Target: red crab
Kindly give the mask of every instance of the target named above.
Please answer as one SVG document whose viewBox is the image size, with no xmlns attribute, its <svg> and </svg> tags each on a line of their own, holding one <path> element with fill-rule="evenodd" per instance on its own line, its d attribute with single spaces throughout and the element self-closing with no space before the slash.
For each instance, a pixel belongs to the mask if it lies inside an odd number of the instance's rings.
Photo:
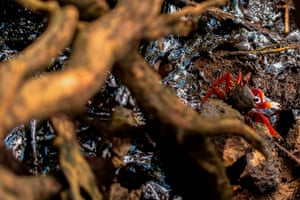
<svg viewBox="0 0 300 200">
<path fill-rule="evenodd" d="M 246 116 L 246 120 L 248 116 L 254 121 L 263 123 L 267 126 L 272 137 L 282 140 L 281 136 L 272 126 L 268 118 L 261 112 L 256 111 L 262 109 L 273 109 L 277 110 L 280 109 L 280 104 L 276 102 L 271 101 L 267 101 L 262 90 L 258 89 L 250 89 L 248 86 L 248 81 L 251 77 L 251 73 L 248 73 L 243 77 L 241 72 L 239 72 L 235 85 L 233 85 L 233 76 L 231 73 L 227 73 L 213 83 L 213 88 L 207 92 L 203 99 L 202 98 L 201 104 L 203 104 L 211 95 L 215 94 L 218 98 L 223 99 Z M 224 82 L 225 82 L 225 92 L 219 85 Z"/>
</svg>

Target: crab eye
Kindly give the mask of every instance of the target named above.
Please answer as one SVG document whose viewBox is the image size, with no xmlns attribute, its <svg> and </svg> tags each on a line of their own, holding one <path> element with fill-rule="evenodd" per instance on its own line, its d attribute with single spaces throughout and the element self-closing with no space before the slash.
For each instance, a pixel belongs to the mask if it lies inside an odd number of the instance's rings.
<svg viewBox="0 0 300 200">
<path fill-rule="evenodd" d="M 262 103 L 260 98 L 258 96 L 254 96 L 253 101 L 254 99 L 255 104 L 259 104 Z"/>
</svg>

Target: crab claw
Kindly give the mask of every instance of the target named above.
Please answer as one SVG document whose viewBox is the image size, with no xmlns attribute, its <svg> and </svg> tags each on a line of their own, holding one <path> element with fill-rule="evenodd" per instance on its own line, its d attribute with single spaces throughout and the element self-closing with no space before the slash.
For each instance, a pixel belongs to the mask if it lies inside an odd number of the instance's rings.
<svg viewBox="0 0 300 200">
<path fill-rule="evenodd" d="M 280 103 L 272 101 L 269 102 L 270 106 L 271 109 L 280 110 L 281 108 L 281 107 Z"/>
<path fill-rule="evenodd" d="M 270 100 L 270 99 L 266 97 L 261 89 L 251 89 L 252 92 L 255 98 L 254 100 L 256 104 L 255 108 L 258 109 L 269 109 L 280 110 L 281 106 L 280 103 L 275 102 Z"/>
<path fill-rule="evenodd" d="M 269 109 L 280 110 L 281 106 L 280 103 L 272 101 L 265 101 L 265 102 L 257 104 L 255 106 L 256 109 Z"/>
</svg>

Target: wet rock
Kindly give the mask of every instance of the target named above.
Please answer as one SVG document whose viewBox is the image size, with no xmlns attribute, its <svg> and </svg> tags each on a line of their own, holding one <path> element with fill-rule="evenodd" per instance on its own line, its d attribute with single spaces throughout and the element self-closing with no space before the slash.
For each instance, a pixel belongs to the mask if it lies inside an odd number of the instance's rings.
<svg viewBox="0 0 300 200">
<path fill-rule="evenodd" d="M 149 182 L 148 182 L 142 187 L 144 199 L 159 200 L 166 199 L 170 199 L 169 190 L 152 181 L 151 181 Z"/>
<path fill-rule="evenodd" d="M 250 188 L 247 188 L 254 193 L 260 194 L 264 194 L 269 193 L 277 189 L 277 187 L 280 181 L 279 179 L 280 175 L 280 168 L 281 168 L 278 158 L 277 151 L 275 150 L 275 146 L 271 139 L 268 135 L 268 129 L 264 125 L 260 124 L 256 124 L 256 130 L 262 137 L 265 140 L 266 144 L 265 148 L 269 154 L 268 158 L 266 158 L 256 150 L 252 150 L 251 152 L 246 155 L 247 165 L 241 177 L 241 181 L 242 185 L 246 185 Z"/>
<path fill-rule="evenodd" d="M 231 137 L 226 140 L 226 143 L 224 148 L 222 157 L 224 165 L 227 168 L 232 166 L 239 160 L 243 158 L 246 154 L 248 149 L 250 149 L 250 146 L 243 138 L 239 137 Z"/>
<path fill-rule="evenodd" d="M 280 171 L 281 166 L 278 160 L 278 156 L 273 141 L 268 132 L 268 128 L 264 125 L 259 123 L 254 123 L 254 128 L 258 134 L 262 137 L 266 144 L 265 148 L 269 155 L 266 159 L 260 152 L 256 150 L 242 138 L 236 136 L 232 137 L 223 136 L 217 137 L 213 137 L 212 139 L 222 159 L 227 171 L 227 173 L 232 184 L 237 184 L 255 194 L 267 194 L 277 189 L 279 183 Z M 217 120 L 225 117 L 232 118 L 237 118 L 243 121 L 243 116 L 238 112 L 222 101 L 218 100 L 209 99 L 203 106 L 200 114 L 206 118 L 215 119 Z"/>
<path fill-rule="evenodd" d="M 200 115 L 205 118 L 208 119 L 214 119 L 216 120 L 224 118 L 228 118 L 239 119 L 240 121 L 244 121 L 244 117 L 236 110 L 222 100 L 216 99 L 208 99 L 202 106 L 200 111 Z M 225 147 L 228 137 L 226 136 L 218 136 L 216 137 L 212 137 L 212 141 L 215 145 L 220 156 L 223 157 L 224 151 L 225 151 Z M 229 160 L 225 161 L 226 165 L 227 166 L 232 165 L 233 162 L 237 161 L 237 157 L 238 158 L 244 155 L 242 155 L 238 156 L 235 152 L 234 155 L 230 155 L 231 154 L 231 150 L 225 154 L 230 154 L 224 156 L 224 158 Z M 227 148 L 230 149 L 232 148 Z"/>
<path fill-rule="evenodd" d="M 232 108 L 233 107 L 229 105 L 222 100 L 216 99 L 208 99 L 202 106 L 200 111 L 200 115 L 205 118 L 208 119 L 214 119 L 219 118 L 217 119 L 228 118 L 233 118 L 238 119 L 242 121 L 244 121 L 244 117 L 236 110 Z"/>
<path fill-rule="evenodd" d="M 24 160 L 25 155 L 25 151 L 27 144 L 26 134 L 26 130 L 25 125 L 22 124 L 22 125 L 16 127 L 9 133 L 7 135 L 4 139 L 4 141 L 6 145 L 6 147 L 12 151 L 12 153 L 17 160 L 22 161 Z"/>
</svg>

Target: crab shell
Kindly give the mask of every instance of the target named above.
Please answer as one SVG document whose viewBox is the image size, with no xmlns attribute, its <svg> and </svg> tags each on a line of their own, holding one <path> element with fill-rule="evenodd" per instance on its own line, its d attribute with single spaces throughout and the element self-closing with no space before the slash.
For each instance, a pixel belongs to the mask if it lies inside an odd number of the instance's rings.
<svg viewBox="0 0 300 200">
<path fill-rule="evenodd" d="M 250 88 L 245 84 L 243 85 L 238 85 L 230 90 L 227 100 L 230 105 L 233 105 L 233 108 L 235 108 L 244 114 L 251 110 L 251 109 L 255 107 L 254 96 Z"/>
</svg>

